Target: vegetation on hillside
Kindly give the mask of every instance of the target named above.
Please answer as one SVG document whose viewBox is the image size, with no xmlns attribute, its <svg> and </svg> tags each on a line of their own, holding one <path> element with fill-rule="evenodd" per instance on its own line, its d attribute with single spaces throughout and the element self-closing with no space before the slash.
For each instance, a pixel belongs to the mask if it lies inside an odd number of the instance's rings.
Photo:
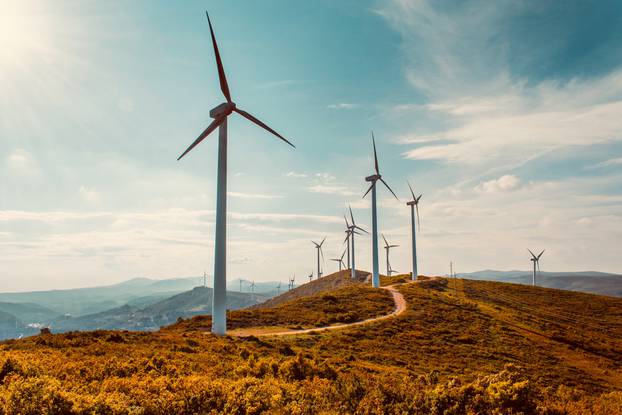
<svg viewBox="0 0 622 415">
<path fill-rule="evenodd" d="M 408 310 L 400 316 L 362 326 L 310 335 L 279 337 L 216 337 L 182 324 L 154 333 L 97 331 L 88 333 L 49 334 L 0 343 L 0 414 L 187 414 L 210 413 L 257 414 L 261 413 L 288 414 L 344 413 L 371 414 L 520 414 L 622 414 L 620 334 L 613 325 L 622 309 L 622 304 L 610 303 L 608 298 L 589 298 L 593 303 L 603 302 L 581 311 L 575 307 L 582 302 L 574 293 L 555 292 L 555 313 L 583 314 L 567 327 L 579 333 L 587 323 L 612 329 L 592 332 L 596 339 L 579 347 L 548 333 L 541 325 L 552 306 L 547 299 L 548 291 L 529 287 L 538 299 L 529 303 L 532 311 L 517 308 L 514 285 L 457 280 L 435 279 L 399 287 L 409 304 Z M 511 305 L 495 304 L 490 298 L 508 301 Z M 605 320 L 612 315 L 612 326 L 597 320 Z"/>
<path fill-rule="evenodd" d="M 394 302 L 391 294 L 385 290 L 378 290 L 360 283 L 344 285 L 333 291 L 328 292 L 324 290 L 312 295 L 288 301 L 273 307 L 252 308 L 232 311 L 228 313 L 227 325 L 229 330 L 254 327 L 280 327 L 294 329 L 320 327 L 343 323 L 350 323 L 384 315 L 391 313 L 394 308 Z M 201 315 L 178 323 L 170 329 L 199 330 L 209 331 L 211 327 L 211 316 Z"/>
</svg>

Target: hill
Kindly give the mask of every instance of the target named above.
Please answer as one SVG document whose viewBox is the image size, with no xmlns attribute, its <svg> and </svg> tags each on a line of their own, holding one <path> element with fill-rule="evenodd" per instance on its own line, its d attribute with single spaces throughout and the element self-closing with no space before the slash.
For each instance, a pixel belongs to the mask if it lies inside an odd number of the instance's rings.
<svg viewBox="0 0 622 415">
<path fill-rule="evenodd" d="M 284 336 L 263 334 L 216 337 L 204 331 L 205 327 L 185 321 L 162 330 L 148 333 L 108 331 L 43 335 L 0 343 L 0 408 L 10 413 L 46 413 L 40 409 L 55 408 L 57 413 L 144 413 L 157 414 L 224 413 L 257 414 L 261 413 L 456 414 L 614 414 L 622 411 L 622 299 L 522 285 L 461 279 L 453 280 L 434 278 L 396 287 L 407 302 L 407 310 L 398 316 L 336 330 Z M 308 297 L 299 296 L 274 306 L 252 309 L 249 320 L 238 311 L 229 312 L 233 321 L 252 321 L 253 327 L 277 324 L 287 327 L 296 302 L 301 320 L 312 313 L 328 318 L 337 314 L 328 304 L 352 310 L 367 310 L 384 303 L 383 299 L 371 299 L 365 292 L 383 293 L 360 283 L 347 283 L 332 290 L 318 289 Z"/>
<path fill-rule="evenodd" d="M 0 311 L 12 314 L 20 320 L 27 324 L 41 322 L 49 319 L 60 314 L 58 312 L 37 304 L 29 303 L 20 303 L 0 302 Z"/>
<path fill-rule="evenodd" d="M 200 314 L 211 314 L 212 294 L 212 289 L 207 287 L 196 287 L 191 290 L 155 302 L 141 308 L 128 304 L 101 312 L 77 317 L 62 316 L 51 321 L 48 326 L 55 332 L 61 332 L 81 330 L 115 329 L 120 330 L 155 330 L 175 322 L 180 318 L 185 318 Z M 253 305 L 266 299 L 265 296 L 234 292 L 228 292 L 227 307 L 231 309 L 236 309 Z"/>
<path fill-rule="evenodd" d="M 622 297 L 622 275 L 597 272 L 588 271 L 584 272 L 540 272 L 537 281 L 538 285 L 543 287 L 561 289 L 613 296 Z M 532 284 L 532 271 L 505 271 L 485 270 L 471 273 L 461 273 L 459 276 L 463 278 L 527 284 Z"/>
</svg>

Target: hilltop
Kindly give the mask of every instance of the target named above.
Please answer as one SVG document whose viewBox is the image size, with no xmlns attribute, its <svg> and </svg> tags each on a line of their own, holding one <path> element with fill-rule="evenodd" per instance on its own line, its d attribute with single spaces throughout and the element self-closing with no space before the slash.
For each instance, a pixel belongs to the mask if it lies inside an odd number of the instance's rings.
<svg viewBox="0 0 622 415">
<path fill-rule="evenodd" d="M 622 275 L 616 274 L 589 271 L 579 272 L 546 272 L 542 271 L 538 273 L 538 286 L 552 288 L 590 293 L 613 296 L 622 297 Z M 506 271 L 484 270 L 470 273 L 461 273 L 459 276 L 463 278 L 527 284 L 532 284 L 532 271 Z"/>
<path fill-rule="evenodd" d="M 394 286 L 407 302 L 407 310 L 397 316 L 336 330 L 274 336 L 264 330 L 254 334 L 241 333 L 220 338 L 206 332 L 205 317 L 196 317 L 152 333 L 105 331 L 43 335 L 1 343 L 0 407 L 11 413 L 28 412 L 28 408 L 61 408 L 63 413 L 177 413 L 319 413 L 379 413 L 452 414 L 472 413 L 613 414 L 622 411 L 622 299 L 522 285 L 461 279 L 425 278 L 418 282 Z M 387 290 L 373 289 L 366 283 L 332 275 L 312 286 L 298 288 L 272 306 L 229 312 L 233 326 L 291 328 L 292 311 L 300 326 L 317 326 L 317 317 L 339 316 L 336 306 L 345 312 L 367 310 L 359 319 L 393 310 Z M 300 294 L 307 290 L 314 291 L 308 296 Z"/>
</svg>

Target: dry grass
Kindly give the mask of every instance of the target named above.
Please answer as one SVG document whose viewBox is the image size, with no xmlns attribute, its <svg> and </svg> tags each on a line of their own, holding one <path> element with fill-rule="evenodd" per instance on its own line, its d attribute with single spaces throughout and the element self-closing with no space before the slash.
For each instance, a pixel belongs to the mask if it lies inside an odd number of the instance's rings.
<svg viewBox="0 0 622 415">
<path fill-rule="evenodd" d="M 349 413 L 376 414 L 386 413 L 439 414 L 483 413 L 604 414 L 622 413 L 620 322 L 622 300 L 582 294 L 506 284 L 458 280 L 435 279 L 398 287 L 410 305 L 401 316 L 363 326 L 318 334 L 279 338 L 218 338 L 185 323 L 155 333 L 99 332 L 46 335 L 0 343 L 0 414 L 102 413 L 187 414 L 195 413 L 278 414 Z M 370 301 L 366 295 L 351 298 L 353 290 L 362 293 L 372 289 L 347 284 L 333 293 L 319 291 L 310 297 L 282 303 L 272 311 L 261 309 L 230 319 L 241 324 L 269 325 L 274 320 L 290 322 L 289 312 L 302 319 L 310 312 L 309 322 L 334 314 L 331 295 L 346 309 L 369 308 L 384 304 L 384 300 Z M 306 312 L 296 312 L 297 303 Z"/>
</svg>

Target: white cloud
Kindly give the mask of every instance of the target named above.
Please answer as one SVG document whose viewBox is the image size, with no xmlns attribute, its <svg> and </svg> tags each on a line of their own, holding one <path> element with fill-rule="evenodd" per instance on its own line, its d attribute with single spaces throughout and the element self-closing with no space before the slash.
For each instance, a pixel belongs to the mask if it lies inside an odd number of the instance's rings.
<svg viewBox="0 0 622 415">
<path fill-rule="evenodd" d="M 496 179 L 494 179 L 489 181 L 483 182 L 476 186 L 476 190 L 483 192 L 489 193 L 496 192 L 501 192 L 515 190 L 521 185 L 521 180 L 517 176 L 513 175 L 504 175 Z"/>
<path fill-rule="evenodd" d="M 304 173 L 299 173 L 292 171 L 289 172 L 285 174 L 286 177 L 299 178 L 304 178 L 308 177 L 308 175 Z"/>
<path fill-rule="evenodd" d="M 339 110 L 347 110 L 357 108 L 358 106 L 357 104 L 349 103 L 341 102 L 343 103 L 337 103 L 328 105 L 327 107 L 328 109 Z"/>
<path fill-rule="evenodd" d="M 37 162 L 31 153 L 23 149 L 15 149 L 5 157 L 5 163 L 9 172 L 15 175 L 25 177 L 38 175 L 39 169 Z"/>
<path fill-rule="evenodd" d="M 344 186 L 336 185 L 330 185 L 318 184 L 309 187 L 308 190 L 313 193 L 332 194 L 337 195 L 352 196 L 358 193 L 351 191 L 348 187 Z"/>
<path fill-rule="evenodd" d="M 606 160 L 595 165 L 590 168 L 593 168 L 607 167 L 621 165 L 622 163 L 622 157 L 618 158 L 615 158 Z"/>
</svg>

